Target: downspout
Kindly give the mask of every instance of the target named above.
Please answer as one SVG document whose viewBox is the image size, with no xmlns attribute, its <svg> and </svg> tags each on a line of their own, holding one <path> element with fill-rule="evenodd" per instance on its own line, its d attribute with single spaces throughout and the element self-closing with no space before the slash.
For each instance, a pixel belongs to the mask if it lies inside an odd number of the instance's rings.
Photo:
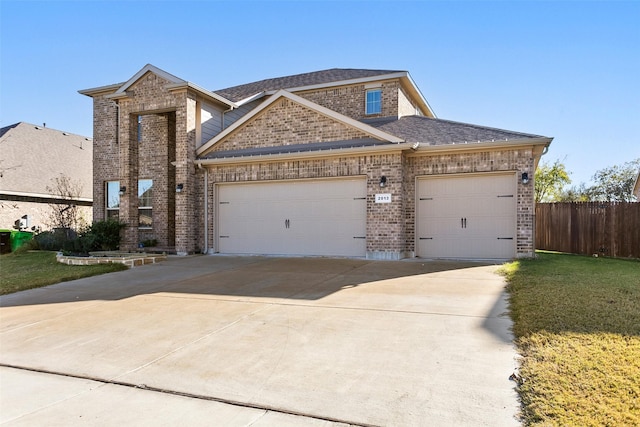
<svg viewBox="0 0 640 427">
<path fill-rule="evenodd" d="M 234 106 L 230 106 L 230 108 L 226 110 L 223 110 L 221 114 L 221 131 L 225 129 L 225 113 L 229 112 L 235 109 Z"/>
<path fill-rule="evenodd" d="M 203 253 L 206 254 L 209 252 L 208 243 L 208 168 L 204 168 L 204 228 L 203 226 L 204 234 L 204 248 Z M 198 168 L 203 170 L 202 164 L 198 162 Z"/>
</svg>

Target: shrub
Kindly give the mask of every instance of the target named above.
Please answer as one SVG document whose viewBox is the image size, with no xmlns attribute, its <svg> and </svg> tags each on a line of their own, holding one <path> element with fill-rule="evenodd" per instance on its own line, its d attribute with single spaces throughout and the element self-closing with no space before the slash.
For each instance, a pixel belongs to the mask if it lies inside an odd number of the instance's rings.
<svg viewBox="0 0 640 427">
<path fill-rule="evenodd" d="M 127 225 L 117 220 L 110 219 L 105 221 L 96 221 L 88 228 L 86 233 L 83 233 L 82 238 L 86 239 L 85 244 L 91 246 L 91 250 L 118 250 L 120 243 L 120 231 Z"/>
<path fill-rule="evenodd" d="M 59 251 L 64 248 L 65 244 L 69 239 L 66 232 L 61 229 L 54 229 L 56 230 L 42 232 L 34 236 L 33 240 L 36 242 L 38 249 L 48 251 Z"/>
</svg>

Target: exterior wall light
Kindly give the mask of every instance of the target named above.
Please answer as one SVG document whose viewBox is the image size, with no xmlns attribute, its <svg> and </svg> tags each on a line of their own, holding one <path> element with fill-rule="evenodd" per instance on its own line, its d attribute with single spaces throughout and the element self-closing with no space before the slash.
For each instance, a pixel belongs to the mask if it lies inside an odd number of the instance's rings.
<svg viewBox="0 0 640 427">
<path fill-rule="evenodd" d="M 182 183 L 180 183 L 176 185 L 176 193 L 180 193 L 182 192 L 184 187 Z"/>
<path fill-rule="evenodd" d="M 119 191 L 119 195 L 122 196 L 126 193 L 126 186 L 121 186 Z"/>
<path fill-rule="evenodd" d="M 379 184 L 381 188 L 382 188 L 386 186 L 387 180 L 386 176 L 382 175 L 384 176 L 381 176 Z"/>
<path fill-rule="evenodd" d="M 521 180 L 524 185 L 528 184 L 529 180 L 529 177 L 527 172 L 523 172 L 521 176 Z"/>
</svg>

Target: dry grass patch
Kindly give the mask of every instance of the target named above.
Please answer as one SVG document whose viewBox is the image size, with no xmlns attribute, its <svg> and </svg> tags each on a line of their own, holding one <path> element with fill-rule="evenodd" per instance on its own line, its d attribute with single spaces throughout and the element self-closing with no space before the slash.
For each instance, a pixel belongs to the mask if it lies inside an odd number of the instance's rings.
<svg viewBox="0 0 640 427">
<path fill-rule="evenodd" d="M 505 265 L 503 269 L 509 283 L 511 312 L 517 344 L 523 357 L 519 375 L 519 390 L 523 406 L 523 419 L 526 426 L 640 426 L 640 261 L 584 257 L 564 254 L 541 253 L 537 260 L 523 260 Z"/>
</svg>

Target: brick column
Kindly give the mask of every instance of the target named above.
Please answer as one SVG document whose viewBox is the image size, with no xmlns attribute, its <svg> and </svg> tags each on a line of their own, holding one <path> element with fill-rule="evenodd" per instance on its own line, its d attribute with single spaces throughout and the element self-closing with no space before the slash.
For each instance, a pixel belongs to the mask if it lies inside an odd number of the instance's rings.
<svg viewBox="0 0 640 427">
<path fill-rule="evenodd" d="M 126 187 L 126 193 L 120 197 L 120 221 L 126 224 L 121 240 L 120 249 L 129 251 L 137 248 L 138 238 L 138 203 L 137 196 L 138 162 L 137 123 L 137 116 L 129 114 L 121 114 L 120 133 L 120 185 Z"/>
<path fill-rule="evenodd" d="M 175 179 L 176 184 L 183 184 L 183 192 L 176 194 L 175 207 L 175 241 L 176 253 L 183 255 L 196 252 L 196 230 L 200 230 L 202 226 L 196 217 L 196 204 L 200 202 L 196 185 L 194 165 L 196 140 L 196 98 L 189 93 L 185 93 L 184 98 L 180 100 L 176 113 L 176 136 L 175 141 L 176 156 Z"/>
</svg>

